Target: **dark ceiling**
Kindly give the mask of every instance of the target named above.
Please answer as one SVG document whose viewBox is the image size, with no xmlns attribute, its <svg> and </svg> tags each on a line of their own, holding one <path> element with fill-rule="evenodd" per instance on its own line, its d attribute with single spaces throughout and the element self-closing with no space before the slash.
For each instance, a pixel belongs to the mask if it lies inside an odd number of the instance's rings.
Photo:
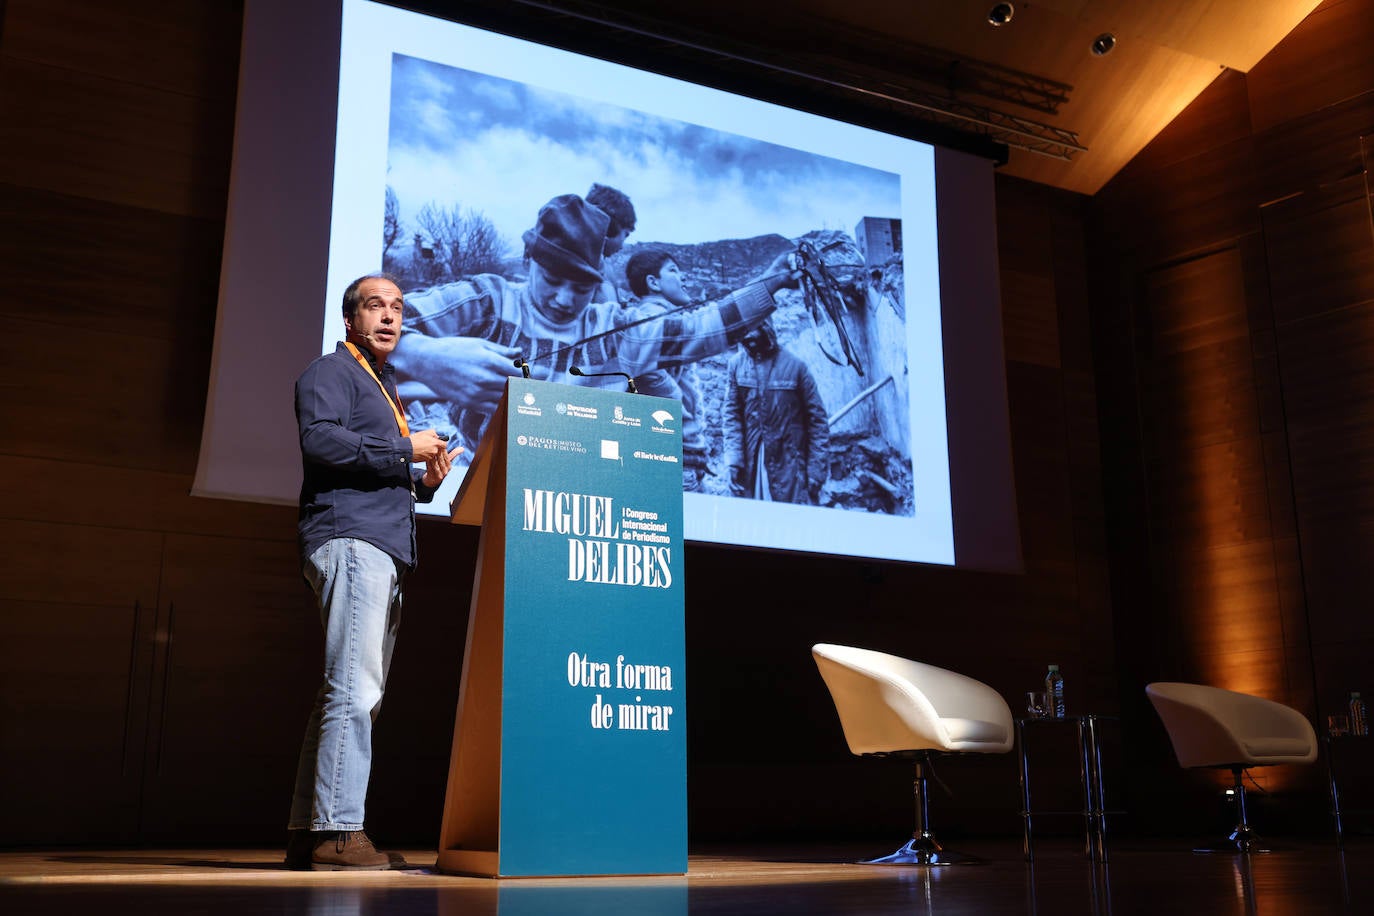
<svg viewBox="0 0 1374 916">
<path fill-rule="evenodd" d="M 1005 173 L 1077 192 L 1094 194 L 1225 69 L 1248 71 L 1319 5 L 1318 0 L 1155 0 L 1043 0 L 1033 3 L 973 0 L 794 0 L 790 3 L 659 0 L 651 4 L 629 0 L 427 0 L 400 4 L 552 43 L 927 139 L 972 149 L 1003 161 Z"/>
</svg>

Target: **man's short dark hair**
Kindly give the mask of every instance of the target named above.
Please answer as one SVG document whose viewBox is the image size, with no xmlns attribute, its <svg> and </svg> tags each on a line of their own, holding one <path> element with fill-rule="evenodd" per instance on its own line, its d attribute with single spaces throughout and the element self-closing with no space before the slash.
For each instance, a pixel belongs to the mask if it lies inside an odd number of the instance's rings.
<svg viewBox="0 0 1374 916">
<path fill-rule="evenodd" d="M 351 320 L 355 316 L 362 299 L 359 291 L 362 283 L 370 279 L 390 281 L 400 291 L 401 285 L 397 277 L 385 272 L 377 272 L 364 275 L 351 282 L 343 294 L 342 307 L 343 318 Z"/>
<path fill-rule="evenodd" d="M 631 292 L 636 296 L 642 298 L 650 293 L 646 278 L 652 276 L 658 276 L 666 263 L 674 259 L 667 250 L 656 248 L 641 248 L 630 257 L 625 267 L 625 276 Z"/>
<path fill-rule="evenodd" d="M 634 231 L 637 220 L 635 210 L 629 197 L 617 189 L 594 182 L 584 199 L 604 212 L 611 218 L 607 231 L 608 236 L 619 234 L 623 230 Z"/>
</svg>

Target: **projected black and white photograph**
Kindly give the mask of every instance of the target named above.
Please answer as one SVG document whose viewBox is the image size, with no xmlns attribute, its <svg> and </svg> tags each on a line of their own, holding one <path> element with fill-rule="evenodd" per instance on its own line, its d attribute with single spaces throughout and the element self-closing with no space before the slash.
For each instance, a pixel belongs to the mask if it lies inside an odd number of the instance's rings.
<svg viewBox="0 0 1374 916">
<path fill-rule="evenodd" d="M 408 302 L 407 334 L 395 360 L 413 426 L 438 428 L 473 450 L 517 357 L 525 357 L 535 378 L 605 387 L 626 384 L 619 376 L 573 376 L 572 366 L 588 373 L 628 371 L 640 392 L 683 400 L 684 488 L 688 492 L 905 515 L 914 509 L 905 384 L 906 366 L 899 176 L 869 167 L 400 54 L 392 69 L 387 182 L 380 237 L 383 268 L 400 279 Z M 740 298 L 762 300 L 761 319 L 734 305 Z"/>
<path fill-rule="evenodd" d="M 354 0 L 344 5 L 328 287 L 331 294 L 368 269 L 396 275 L 406 297 L 405 331 L 392 358 L 411 428 L 436 428 L 473 453 L 510 377 L 524 364 L 534 379 L 619 390 L 678 399 L 684 404 L 682 479 L 686 538 L 722 543 L 953 563 L 933 150 L 920 142 L 466 26 Z M 426 511 L 443 516 L 465 473 L 461 464 Z M 320 351 L 333 347 L 342 329 L 333 309 L 324 309 Z"/>
</svg>

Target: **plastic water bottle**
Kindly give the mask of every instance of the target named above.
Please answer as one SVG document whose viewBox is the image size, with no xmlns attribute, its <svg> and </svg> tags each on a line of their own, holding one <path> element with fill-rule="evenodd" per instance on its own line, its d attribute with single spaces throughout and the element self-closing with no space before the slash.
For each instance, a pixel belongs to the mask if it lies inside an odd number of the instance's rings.
<svg viewBox="0 0 1374 916">
<path fill-rule="evenodd" d="M 1350 734 L 1358 736 L 1365 736 L 1369 734 L 1368 728 L 1367 707 L 1359 692 L 1351 692 L 1349 698 Z"/>
<path fill-rule="evenodd" d="M 1053 718 L 1064 718 L 1066 714 L 1064 696 L 1064 681 L 1058 665 L 1049 665 L 1045 681 L 1046 705 L 1046 716 Z"/>
</svg>

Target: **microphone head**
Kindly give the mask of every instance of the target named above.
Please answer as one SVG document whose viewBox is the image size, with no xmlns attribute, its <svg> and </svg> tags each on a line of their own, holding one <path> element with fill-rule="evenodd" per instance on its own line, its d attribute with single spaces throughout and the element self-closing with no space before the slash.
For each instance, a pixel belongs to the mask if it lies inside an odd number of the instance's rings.
<svg viewBox="0 0 1374 916">
<path fill-rule="evenodd" d="M 580 377 L 584 376 L 584 372 L 580 368 L 576 366 L 571 366 L 568 371 L 571 375 Z"/>
<path fill-rule="evenodd" d="M 522 368 L 525 362 L 523 356 L 519 356 L 513 360 L 513 366 L 516 368 Z"/>
</svg>

